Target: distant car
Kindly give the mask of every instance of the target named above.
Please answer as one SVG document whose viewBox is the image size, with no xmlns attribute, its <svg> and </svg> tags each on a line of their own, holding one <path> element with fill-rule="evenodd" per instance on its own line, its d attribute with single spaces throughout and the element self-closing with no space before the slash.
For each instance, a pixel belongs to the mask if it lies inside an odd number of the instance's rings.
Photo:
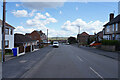
<svg viewBox="0 0 120 80">
<path fill-rule="evenodd" d="M 66 45 L 69 45 L 69 43 L 66 43 Z"/>
<path fill-rule="evenodd" d="M 54 41 L 53 43 L 53 47 L 59 47 L 59 42 L 58 41 Z"/>
</svg>

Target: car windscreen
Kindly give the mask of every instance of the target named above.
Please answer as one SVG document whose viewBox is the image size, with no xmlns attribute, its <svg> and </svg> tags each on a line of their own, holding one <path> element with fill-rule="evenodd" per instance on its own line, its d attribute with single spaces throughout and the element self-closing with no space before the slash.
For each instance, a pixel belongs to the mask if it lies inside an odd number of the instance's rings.
<svg viewBox="0 0 120 80">
<path fill-rule="evenodd" d="M 55 44 L 59 44 L 57 43 L 52 43 Z"/>
</svg>

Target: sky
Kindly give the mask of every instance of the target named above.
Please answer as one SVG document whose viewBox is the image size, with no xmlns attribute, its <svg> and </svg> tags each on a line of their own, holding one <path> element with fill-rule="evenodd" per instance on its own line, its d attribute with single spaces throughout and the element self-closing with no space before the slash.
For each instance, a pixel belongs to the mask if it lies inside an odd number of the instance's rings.
<svg viewBox="0 0 120 80">
<path fill-rule="evenodd" d="M 49 31 L 49 37 L 67 37 L 72 36 L 76 37 L 78 33 L 78 26 L 80 26 L 80 33 L 85 32 L 86 32 L 92 35 L 96 32 L 96 33 L 102 30 L 103 29 L 103 25 L 107 23 L 109 20 L 109 14 L 114 12 L 116 17 L 118 14 L 118 3 L 116 2 L 31 2 L 7 2 L 6 7 L 6 12 L 7 10 L 6 17 L 6 22 L 15 27 L 15 33 L 23 33 L 21 34 L 29 33 L 35 30 L 41 30 L 45 33 L 47 33 L 47 28 Z M 2 12 L 2 2 L 0 2 L 0 12 Z M 0 13 L 0 19 L 2 19 L 2 13 Z"/>
</svg>

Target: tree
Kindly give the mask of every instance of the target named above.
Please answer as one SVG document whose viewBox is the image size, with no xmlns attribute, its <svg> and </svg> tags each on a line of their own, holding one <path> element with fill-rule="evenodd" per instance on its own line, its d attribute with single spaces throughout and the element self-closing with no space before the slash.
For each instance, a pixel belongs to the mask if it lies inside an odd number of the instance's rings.
<svg viewBox="0 0 120 80">
<path fill-rule="evenodd" d="M 69 43 L 72 44 L 77 43 L 77 41 L 75 37 L 69 37 L 68 40 Z"/>
</svg>

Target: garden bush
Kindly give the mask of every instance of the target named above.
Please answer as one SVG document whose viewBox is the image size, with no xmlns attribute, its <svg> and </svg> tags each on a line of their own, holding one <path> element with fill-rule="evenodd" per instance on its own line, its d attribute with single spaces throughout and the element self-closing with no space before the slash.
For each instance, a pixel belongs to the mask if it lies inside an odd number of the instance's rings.
<svg viewBox="0 0 120 80">
<path fill-rule="evenodd" d="M 120 46 L 120 41 L 114 40 L 102 40 L 101 43 L 102 41 L 102 45 L 111 45 Z"/>
</svg>

